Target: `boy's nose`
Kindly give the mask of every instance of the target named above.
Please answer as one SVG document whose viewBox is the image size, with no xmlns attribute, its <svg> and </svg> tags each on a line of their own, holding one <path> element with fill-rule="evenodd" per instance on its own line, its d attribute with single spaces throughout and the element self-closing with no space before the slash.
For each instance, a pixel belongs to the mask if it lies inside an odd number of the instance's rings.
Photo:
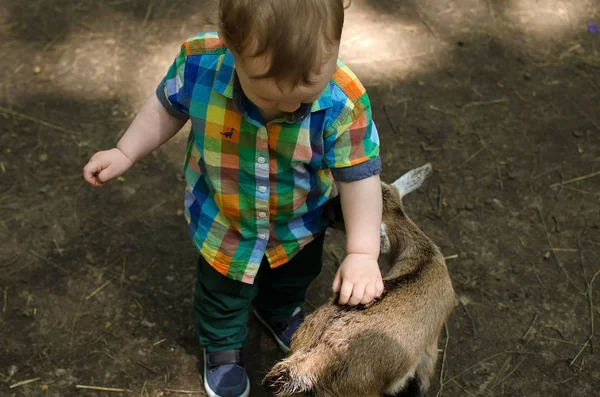
<svg viewBox="0 0 600 397">
<path fill-rule="evenodd" d="M 299 108 L 301 104 L 299 103 L 280 103 L 278 107 L 279 109 L 280 110 L 287 113 L 292 113 L 299 109 Z"/>
</svg>

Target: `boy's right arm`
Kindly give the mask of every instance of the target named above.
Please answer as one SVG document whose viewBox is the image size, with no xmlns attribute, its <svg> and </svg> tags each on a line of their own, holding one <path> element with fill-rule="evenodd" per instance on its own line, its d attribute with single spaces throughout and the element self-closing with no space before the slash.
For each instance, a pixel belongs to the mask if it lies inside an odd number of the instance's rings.
<svg viewBox="0 0 600 397">
<path fill-rule="evenodd" d="M 170 115 L 156 96 L 152 95 L 144 105 L 114 149 L 99 152 L 93 155 L 83 170 L 83 175 L 86 181 L 94 186 L 101 186 L 109 180 L 121 175 L 131 167 L 134 163 L 153 151 L 176 134 L 186 123 L 187 119 L 177 118 Z"/>
</svg>

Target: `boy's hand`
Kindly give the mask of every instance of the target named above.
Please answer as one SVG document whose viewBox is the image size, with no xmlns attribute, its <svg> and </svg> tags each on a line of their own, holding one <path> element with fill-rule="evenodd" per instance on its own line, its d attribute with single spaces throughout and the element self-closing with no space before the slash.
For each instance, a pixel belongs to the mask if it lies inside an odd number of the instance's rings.
<svg viewBox="0 0 600 397">
<path fill-rule="evenodd" d="M 83 170 L 83 176 L 87 182 L 94 186 L 101 186 L 109 180 L 121 175 L 133 165 L 133 162 L 118 149 L 115 148 L 107 151 L 101 151 L 93 155 Z"/>
<path fill-rule="evenodd" d="M 384 288 L 380 270 L 378 264 L 377 259 L 369 255 L 363 254 L 348 254 L 336 274 L 333 285 L 333 290 L 335 293 L 340 292 L 339 305 L 348 305 L 367 304 L 382 294 Z"/>
</svg>

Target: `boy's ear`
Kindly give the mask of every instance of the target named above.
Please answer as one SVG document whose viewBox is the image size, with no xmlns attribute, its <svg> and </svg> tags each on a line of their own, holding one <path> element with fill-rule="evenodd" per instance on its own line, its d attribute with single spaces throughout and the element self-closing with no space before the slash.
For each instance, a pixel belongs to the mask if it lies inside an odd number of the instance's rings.
<svg viewBox="0 0 600 397">
<path fill-rule="evenodd" d="M 219 28 L 218 26 L 216 29 L 218 37 L 222 41 L 225 46 L 229 48 L 229 44 L 227 42 L 225 38 L 225 36 L 221 30 L 220 26 Z"/>
</svg>

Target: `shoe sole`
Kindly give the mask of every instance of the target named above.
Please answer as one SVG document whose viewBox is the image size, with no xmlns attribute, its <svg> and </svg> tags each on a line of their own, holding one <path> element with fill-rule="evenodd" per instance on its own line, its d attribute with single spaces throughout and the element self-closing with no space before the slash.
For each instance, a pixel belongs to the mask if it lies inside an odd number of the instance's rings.
<svg viewBox="0 0 600 397">
<path fill-rule="evenodd" d="M 252 308 L 253 312 L 255 316 L 269 331 L 272 335 L 282 351 L 286 354 L 290 351 L 289 347 L 284 344 L 278 337 L 276 333 L 269 325 L 259 314 L 255 308 Z"/>
<path fill-rule="evenodd" d="M 206 363 L 206 352 L 204 355 L 204 369 L 203 378 L 204 387 L 208 397 L 224 397 L 217 394 L 213 391 L 212 390 L 208 384 L 207 379 L 207 375 L 206 370 L 207 372 Z M 250 393 L 250 382 L 248 378 L 247 379 L 247 384 L 246 388 L 242 394 L 238 397 L 249 397 Z"/>
</svg>

